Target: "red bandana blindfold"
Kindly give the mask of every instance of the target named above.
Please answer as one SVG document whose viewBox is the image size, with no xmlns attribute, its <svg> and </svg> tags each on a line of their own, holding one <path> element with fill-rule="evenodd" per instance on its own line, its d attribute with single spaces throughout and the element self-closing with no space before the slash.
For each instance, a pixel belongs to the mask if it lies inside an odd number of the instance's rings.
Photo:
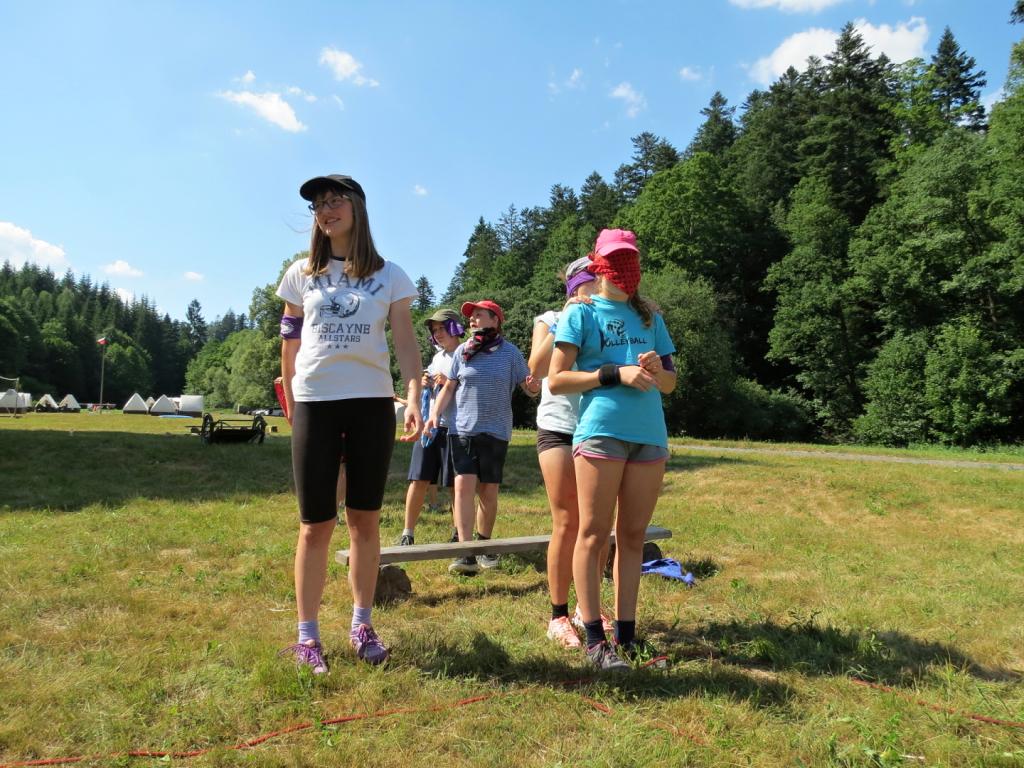
<svg viewBox="0 0 1024 768">
<path fill-rule="evenodd" d="M 633 295 L 637 290 L 641 277 L 639 256 L 635 251 L 627 250 L 621 250 L 602 257 L 594 253 L 589 254 L 592 263 L 588 269 L 592 273 L 605 277 L 629 296 Z"/>
</svg>

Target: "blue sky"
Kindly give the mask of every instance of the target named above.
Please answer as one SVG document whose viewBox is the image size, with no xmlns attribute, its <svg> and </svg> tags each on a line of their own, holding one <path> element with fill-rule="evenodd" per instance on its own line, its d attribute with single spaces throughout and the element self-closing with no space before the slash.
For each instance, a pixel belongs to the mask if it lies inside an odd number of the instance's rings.
<svg viewBox="0 0 1024 768">
<path fill-rule="evenodd" d="M 494 221 L 507 206 L 545 205 L 553 183 L 578 186 L 595 169 L 608 180 L 631 154 L 630 136 L 650 130 L 684 149 L 702 120 L 699 112 L 718 89 L 737 107 L 754 87 L 764 87 L 790 63 L 800 68 L 809 53 L 825 54 L 844 22 L 855 21 L 869 43 L 895 60 L 931 55 L 946 25 L 987 74 L 986 99 L 994 100 L 1005 79 L 1010 46 L 1024 31 L 1008 24 L 1012 0 L 677 0 L 673 2 L 320 2 L 35 3 L 0 1 L 0 261 L 33 261 L 105 282 L 125 296 L 147 296 L 163 312 L 181 320 L 192 297 L 200 300 L 206 319 L 247 309 L 253 289 L 275 279 L 282 260 L 307 247 L 310 217 L 296 191 L 303 180 L 322 173 L 347 172 L 363 183 L 378 248 L 415 278 L 426 274 L 438 295 L 445 290 L 478 217 Z"/>
</svg>

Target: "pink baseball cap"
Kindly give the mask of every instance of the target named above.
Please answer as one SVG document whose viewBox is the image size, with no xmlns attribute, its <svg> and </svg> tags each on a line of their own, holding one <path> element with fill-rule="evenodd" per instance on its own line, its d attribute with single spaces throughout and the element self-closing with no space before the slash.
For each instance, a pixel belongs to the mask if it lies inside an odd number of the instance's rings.
<svg viewBox="0 0 1024 768">
<path fill-rule="evenodd" d="M 475 302 L 466 302 L 461 305 L 461 314 L 467 318 L 471 317 L 472 313 L 475 308 L 479 308 L 489 310 L 497 316 L 499 324 L 503 324 L 504 320 L 504 316 L 502 308 L 496 303 L 490 300 L 483 300 Z"/>
<path fill-rule="evenodd" d="M 632 231 L 619 229 L 603 229 L 597 237 L 594 251 L 599 256 L 605 257 L 613 253 L 625 251 L 639 252 L 636 243 L 636 236 Z"/>
</svg>

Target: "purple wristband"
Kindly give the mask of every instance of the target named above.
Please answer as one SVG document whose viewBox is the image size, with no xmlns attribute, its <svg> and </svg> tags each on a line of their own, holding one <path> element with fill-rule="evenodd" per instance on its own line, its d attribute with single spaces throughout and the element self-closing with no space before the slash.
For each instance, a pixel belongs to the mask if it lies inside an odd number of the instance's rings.
<svg viewBox="0 0 1024 768">
<path fill-rule="evenodd" d="M 292 316 L 287 314 L 283 314 L 280 323 L 280 336 L 284 339 L 301 339 L 301 331 L 304 319 L 302 316 Z"/>
<path fill-rule="evenodd" d="M 664 370 L 668 372 L 676 372 L 671 354 L 659 356 Z"/>
</svg>

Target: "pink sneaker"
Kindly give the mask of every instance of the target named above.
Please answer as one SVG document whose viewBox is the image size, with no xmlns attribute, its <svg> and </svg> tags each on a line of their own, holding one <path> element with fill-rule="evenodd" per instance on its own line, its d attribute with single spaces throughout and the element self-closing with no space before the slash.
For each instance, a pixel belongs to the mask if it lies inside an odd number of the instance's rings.
<svg viewBox="0 0 1024 768">
<path fill-rule="evenodd" d="M 585 632 L 584 622 L 578 604 L 571 620 L 573 626 L 581 632 Z M 614 633 L 614 628 L 610 619 L 602 612 L 600 615 L 603 630 L 608 637 L 612 637 Z"/>
<path fill-rule="evenodd" d="M 547 637 L 561 645 L 563 648 L 572 649 L 582 648 L 582 644 L 568 617 L 558 617 L 560 618 L 550 620 L 547 631 Z"/>
<path fill-rule="evenodd" d="M 389 656 L 389 652 L 371 626 L 360 624 L 358 628 L 351 631 L 350 641 L 357 654 L 357 657 L 373 665 L 383 663 Z"/>
<path fill-rule="evenodd" d="M 304 643 L 297 643 L 286 648 L 279 652 L 279 656 L 291 656 L 297 665 L 309 667 L 313 675 L 321 675 L 328 672 L 328 666 L 323 654 L 323 649 L 320 643 L 315 641 L 308 641 Z"/>
</svg>

